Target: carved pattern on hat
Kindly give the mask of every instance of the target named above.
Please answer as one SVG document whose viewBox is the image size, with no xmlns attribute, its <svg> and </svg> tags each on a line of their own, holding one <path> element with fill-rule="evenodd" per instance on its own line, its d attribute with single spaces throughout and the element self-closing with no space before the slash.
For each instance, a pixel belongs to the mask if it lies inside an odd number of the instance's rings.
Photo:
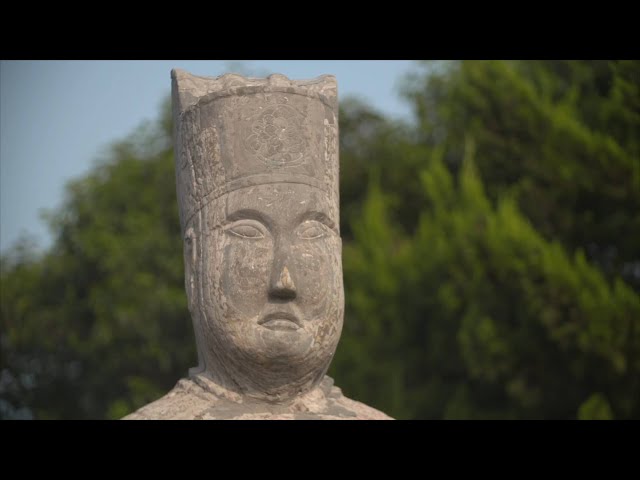
<svg viewBox="0 0 640 480">
<path fill-rule="evenodd" d="M 249 153 L 262 161 L 269 171 L 300 165 L 305 163 L 308 146 L 303 134 L 302 125 L 305 119 L 303 115 L 295 109 L 285 104 L 280 103 L 261 109 L 258 114 L 250 118 L 250 128 L 249 135 L 244 138 L 244 146 Z M 282 100 L 287 100 L 286 95 Z"/>
</svg>

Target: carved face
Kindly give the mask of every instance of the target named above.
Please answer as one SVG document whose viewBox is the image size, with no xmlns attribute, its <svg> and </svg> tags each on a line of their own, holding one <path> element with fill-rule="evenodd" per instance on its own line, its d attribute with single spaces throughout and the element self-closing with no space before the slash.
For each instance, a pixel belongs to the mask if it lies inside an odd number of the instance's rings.
<svg viewBox="0 0 640 480">
<path fill-rule="evenodd" d="M 319 380 L 327 369 L 340 337 L 344 307 L 341 258 L 341 242 L 331 204 L 325 193 L 316 188 L 294 183 L 277 183 L 243 188 L 232 192 L 204 207 L 200 217 L 201 225 L 194 265 L 194 278 L 198 304 L 192 313 L 200 315 L 205 360 L 208 370 L 212 364 L 242 390 L 262 394 L 278 396 Z"/>
</svg>

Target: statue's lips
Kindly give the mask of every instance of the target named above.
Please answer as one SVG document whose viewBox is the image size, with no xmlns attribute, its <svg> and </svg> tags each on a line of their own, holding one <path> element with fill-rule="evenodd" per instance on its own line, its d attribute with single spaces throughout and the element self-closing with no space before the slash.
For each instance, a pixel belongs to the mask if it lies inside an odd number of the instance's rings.
<svg viewBox="0 0 640 480">
<path fill-rule="evenodd" d="M 288 312 L 274 312 L 267 315 L 257 322 L 258 324 L 266 328 L 273 330 L 286 330 L 293 331 L 297 330 L 301 327 L 300 322 L 296 316 Z"/>
</svg>

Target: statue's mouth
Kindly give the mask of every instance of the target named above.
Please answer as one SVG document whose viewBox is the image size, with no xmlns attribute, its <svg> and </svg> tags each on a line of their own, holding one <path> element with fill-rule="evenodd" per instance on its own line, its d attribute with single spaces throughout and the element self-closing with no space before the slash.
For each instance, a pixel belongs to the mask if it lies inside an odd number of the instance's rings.
<svg viewBox="0 0 640 480">
<path fill-rule="evenodd" d="M 258 324 L 266 328 L 273 330 L 293 331 L 298 330 L 301 326 L 299 319 L 294 315 L 292 313 L 279 311 L 268 314 L 258 321 Z"/>
</svg>

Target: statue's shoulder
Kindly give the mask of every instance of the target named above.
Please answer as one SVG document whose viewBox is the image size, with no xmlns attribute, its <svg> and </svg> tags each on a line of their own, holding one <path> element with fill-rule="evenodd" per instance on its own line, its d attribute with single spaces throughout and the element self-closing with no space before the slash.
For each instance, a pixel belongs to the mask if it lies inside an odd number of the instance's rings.
<svg viewBox="0 0 640 480">
<path fill-rule="evenodd" d="M 205 412 L 210 409 L 218 403 L 218 397 L 212 393 L 204 389 L 196 382 L 190 378 L 185 378 L 180 380 L 172 390 L 159 399 L 142 407 L 136 411 L 123 418 L 123 420 L 186 420 L 202 418 Z"/>
<path fill-rule="evenodd" d="M 383 412 L 378 410 L 363 403 L 351 399 L 343 395 L 337 404 L 356 415 L 354 419 L 361 420 L 395 420 Z"/>
<path fill-rule="evenodd" d="M 329 405 L 329 410 L 335 415 L 345 419 L 364 420 L 393 420 L 393 418 L 382 412 L 361 402 L 346 397 L 338 387 L 332 385 L 329 395 L 327 397 Z"/>
<path fill-rule="evenodd" d="M 180 380 L 172 390 L 160 399 L 144 406 L 135 412 L 122 419 L 127 420 L 290 420 L 392 420 L 389 416 L 363 403 L 345 397 L 340 388 L 333 385 L 333 379 L 327 376 L 323 380 L 316 388 L 289 404 L 272 404 L 257 402 L 224 389 L 202 376 L 195 376 Z"/>
</svg>

